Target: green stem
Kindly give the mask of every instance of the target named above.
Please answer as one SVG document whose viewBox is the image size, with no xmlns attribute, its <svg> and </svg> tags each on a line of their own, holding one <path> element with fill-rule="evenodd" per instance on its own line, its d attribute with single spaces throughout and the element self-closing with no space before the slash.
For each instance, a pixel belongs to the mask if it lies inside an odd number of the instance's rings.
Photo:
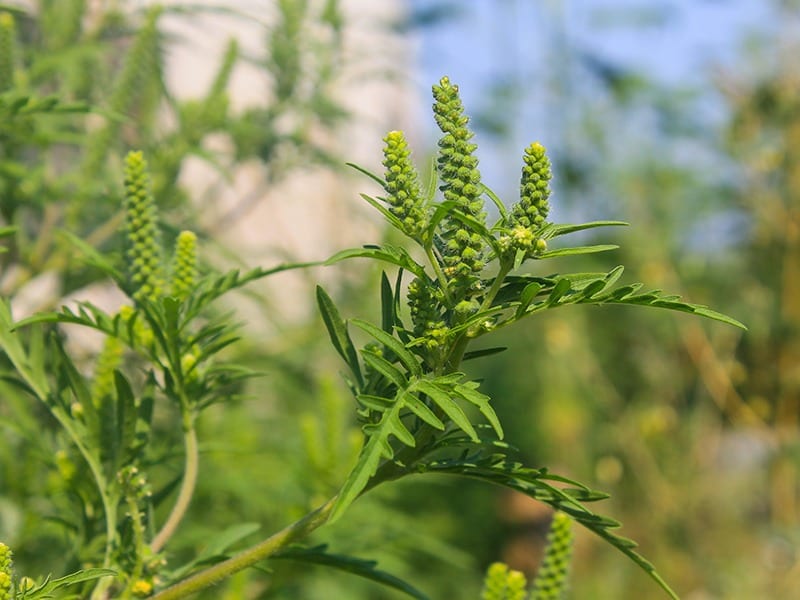
<svg viewBox="0 0 800 600">
<path fill-rule="evenodd" d="M 132 593 L 132 586 L 141 578 L 144 566 L 144 553 L 145 549 L 144 532 L 141 519 L 141 514 L 136 499 L 130 491 L 126 495 L 126 502 L 132 523 L 132 528 L 134 537 L 136 561 L 134 567 L 130 573 L 127 585 L 121 597 L 124 600 L 130 598 Z"/>
<path fill-rule="evenodd" d="M 508 263 L 501 261 L 497 275 L 495 277 L 491 287 L 487 293 L 481 305 L 481 311 L 491 308 L 493 302 L 503 283 L 505 278 L 511 270 L 513 266 L 513 263 Z"/>
<path fill-rule="evenodd" d="M 336 500 L 335 496 L 325 504 L 299 520 L 261 542 L 220 563 L 199 572 L 185 580 L 170 587 L 152 596 L 150 600 L 177 600 L 215 584 L 226 578 L 271 556 L 289 544 L 306 536 L 326 523 L 330 515 Z"/>
<path fill-rule="evenodd" d="M 480 307 L 479 311 L 485 311 L 491 308 L 493 302 L 503 283 L 505 278 L 514 266 L 512 262 L 501 261 L 498 272 Z M 453 371 L 457 371 L 470 340 L 478 336 L 470 335 L 470 331 L 465 331 L 456 339 L 446 360 L 447 368 Z"/>
<path fill-rule="evenodd" d="M 426 255 L 436 275 L 437 280 L 442 291 L 445 297 L 446 304 L 449 306 L 452 302 L 448 289 L 448 283 L 440 266 L 439 262 L 434 254 L 432 245 L 429 243 L 424 246 Z"/>
<path fill-rule="evenodd" d="M 184 474 L 178 496 L 170 514 L 161 529 L 151 541 L 150 548 L 153 553 L 159 552 L 176 531 L 179 524 L 187 511 L 192 498 L 198 477 L 199 461 L 199 454 L 197 436 L 191 417 L 185 411 L 184 424 L 184 436 L 185 458 Z"/>
</svg>

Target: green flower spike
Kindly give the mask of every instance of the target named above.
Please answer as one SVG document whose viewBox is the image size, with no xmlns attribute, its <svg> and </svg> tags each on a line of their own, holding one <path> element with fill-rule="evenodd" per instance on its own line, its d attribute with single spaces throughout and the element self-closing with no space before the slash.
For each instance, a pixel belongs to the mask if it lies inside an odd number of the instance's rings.
<svg viewBox="0 0 800 600">
<path fill-rule="evenodd" d="M 163 290 L 163 279 L 161 261 L 161 248 L 158 241 L 157 212 L 155 202 L 150 190 L 150 184 L 146 163 L 141 152 L 130 152 L 125 159 L 125 208 L 126 214 L 125 223 L 128 245 L 126 256 L 128 262 L 129 280 L 133 290 L 133 298 L 137 301 L 159 299 Z"/>
<path fill-rule="evenodd" d="M 486 217 L 481 196 L 478 160 L 474 155 L 477 146 L 469 141 L 475 135 L 467 128 L 468 118 L 464 113 L 457 86 L 450 83 L 448 77 L 443 77 L 438 85 L 433 86 L 434 103 L 433 107 L 435 119 L 443 135 L 439 142 L 438 168 L 442 184 L 440 188 L 446 201 L 454 202 L 456 207 L 467 216 L 485 224 Z M 473 276 L 481 271 L 485 265 L 484 242 L 479 234 L 465 227 L 463 223 L 454 217 L 446 217 L 443 223 L 443 246 L 441 250 L 444 266 L 444 272 L 453 287 L 465 287 Z"/>
<path fill-rule="evenodd" d="M 544 146 L 536 142 L 531 144 L 525 149 L 520 188 L 520 201 L 513 206 L 509 219 L 511 244 L 515 249 L 526 250 L 529 254 L 542 249 L 542 240 L 536 239 L 536 234 L 542 227 L 549 212 L 549 205 L 548 201 L 550 194 L 549 182 L 552 176 L 549 160 L 546 155 Z"/>
<path fill-rule="evenodd" d="M 197 242 L 197 236 L 191 231 L 182 231 L 178 236 L 176 241 L 173 259 L 171 289 L 174 296 L 181 300 L 185 300 L 190 294 L 194 288 L 196 282 L 197 272 L 196 262 Z"/>
<path fill-rule="evenodd" d="M 0 12 L 0 93 L 8 90 L 13 87 L 14 66 L 15 58 L 16 30 L 15 23 L 13 16 L 7 12 Z"/>
<path fill-rule="evenodd" d="M 13 583 L 12 579 L 13 573 L 12 551 L 4 543 L 0 542 L 0 600 L 11 600 L 12 596 L 12 589 Z"/>
<path fill-rule="evenodd" d="M 417 171 L 410 158 L 410 153 L 406 139 L 402 131 L 392 131 L 387 134 L 383 141 L 385 142 L 383 164 L 386 168 L 384 188 L 388 195 L 389 211 L 402 222 L 402 231 L 411 238 L 417 239 L 426 226 L 422 195 Z"/>
<path fill-rule="evenodd" d="M 150 8 L 145 16 L 144 22 L 135 37 L 117 77 L 108 104 L 108 113 L 128 115 L 141 99 L 143 90 L 156 72 L 159 37 L 157 22 L 163 10 L 159 5 Z M 90 138 L 86 156 L 83 166 L 85 172 L 93 174 L 104 164 L 110 148 L 118 137 L 124 120 L 118 119 L 110 119 L 103 128 L 99 129 Z"/>
<path fill-rule="evenodd" d="M 574 535 L 571 525 L 571 518 L 563 512 L 555 512 L 548 536 L 548 543 L 545 555 L 534 583 L 531 600 L 558 600 L 562 598 L 566 587 L 568 571 L 572 555 L 572 550 Z"/>
<path fill-rule="evenodd" d="M 105 341 L 102 349 L 97 358 L 91 395 L 92 401 L 95 407 L 99 407 L 106 398 L 114 397 L 115 389 L 115 381 L 114 372 L 122 363 L 124 348 L 122 341 L 113 337 L 107 337 Z"/>
<path fill-rule="evenodd" d="M 409 285 L 407 296 L 415 335 L 424 340 L 425 347 L 429 350 L 434 350 L 442 346 L 449 332 L 441 313 L 441 302 L 435 297 L 433 286 L 416 277 Z"/>
<path fill-rule="evenodd" d="M 527 583 L 525 577 L 521 572 L 509 569 L 508 565 L 498 562 L 493 564 L 488 568 L 484 583 L 484 588 L 481 596 L 481 600 L 524 600 L 526 596 L 525 588 Z"/>
</svg>

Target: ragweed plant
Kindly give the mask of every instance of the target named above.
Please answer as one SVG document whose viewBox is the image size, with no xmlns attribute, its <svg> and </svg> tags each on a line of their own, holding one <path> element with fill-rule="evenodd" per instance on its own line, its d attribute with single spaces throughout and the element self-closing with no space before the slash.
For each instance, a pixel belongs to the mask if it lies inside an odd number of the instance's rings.
<svg viewBox="0 0 800 600">
<path fill-rule="evenodd" d="M 391 132 L 385 137 L 384 177 L 366 172 L 385 190 L 385 197 L 364 196 L 409 242 L 403 246 L 373 245 L 343 251 L 328 259 L 328 265 L 359 256 L 397 266 L 394 278 L 383 272 L 380 288 L 381 322 L 344 318 L 325 289 L 317 287 L 317 304 L 333 345 L 348 367 L 347 379 L 364 439 L 354 465 L 334 496 L 292 524 L 244 550 L 229 549 L 251 530 L 248 526 L 226 534 L 205 553 L 181 565 L 171 564 L 170 543 L 184 522 L 201 470 L 196 423 L 207 406 L 227 401 L 253 373 L 226 362 L 220 352 L 237 340 L 234 326 L 207 309 L 214 300 L 252 280 L 304 264 L 217 275 L 201 269 L 197 262 L 198 240 L 190 231 L 177 235 L 172 256 L 166 258 L 144 155 L 129 153 L 124 167 L 124 256 L 101 255 L 75 235 L 68 239 L 131 299 L 114 315 L 88 302 L 14 323 L 7 302 L 0 303 L 0 346 L 13 370 L 5 377 L 45 407 L 59 427 L 57 466 L 72 493 L 79 564 L 91 566 L 60 580 L 36 580 L 18 598 L 40 598 L 52 593 L 55 582 L 80 586 L 81 595 L 93 599 L 145 597 L 163 600 L 184 598 L 265 559 L 289 559 L 343 568 L 421 599 L 427 597 L 413 586 L 375 568 L 375 563 L 300 544 L 314 529 L 343 518 L 352 502 L 379 485 L 411 475 L 444 474 L 480 480 L 517 490 L 559 511 L 551 539 L 552 559 L 542 567 L 541 598 L 562 589 L 569 547 L 568 525 L 574 520 L 610 543 L 639 565 L 672 597 L 676 596 L 629 540 L 613 533 L 619 523 L 586 507 L 608 495 L 543 468 L 526 466 L 517 460 L 490 399 L 464 370 L 463 362 L 502 351 L 498 348 L 470 348 L 476 340 L 537 313 L 572 304 L 629 304 L 689 312 L 739 326 L 738 322 L 712 310 L 657 291 L 643 292 L 641 283 L 617 286 L 622 266 L 600 273 L 541 274 L 538 265 L 548 258 L 611 250 L 612 245 L 549 248 L 553 240 L 575 231 L 625 224 L 614 220 L 569 225 L 548 223 L 551 167 L 543 146 L 533 143 L 524 152 L 519 198 L 508 208 L 481 180 L 475 144 L 456 86 L 445 77 L 434 88 L 434 115 L 442 132 L 432 188 L 425 193 L 402 132 Z M 67 349 L 62 325 L 89 327 L 107 336 L 91 381 Z M 165 483 L 155 474 L 175 436 L 182 446 L 179 476 Z M 524 581 L 497 568 L 493 581 L 515 598 L 524 595 Z M 158 430 L 155 414 L 166 411 L 178 416 L 179 434 Z M 485 200 L 492 201 L 500 217 L 489 226 Z M 359 348 L 352 339 L 351 328 L 368 341 Z"/>
<path fill-rule="evenodd" d="M 548 248 L 551 242 L 563 235 L 592 228 L 627 225 L 617 221 L 598 221 L 580 224 L 548 223 L 551 167 L 543 145 L 533 142 L 524 152 L 519 198 L 510 208 L 482 183 L 471 132 L 456 87 L 445 77 L 433 89 L 433 111 L 442 134 L 434 177 L 438 179 L 441 198 L 432 190 L 423 196 L 418 191 L 419 176 L 411 161 L 401 132 L 392 132 L 385 138 L 384 178 L 353 165 L 384 188 L 386 197 L 363 197 L 386 217 L 387 222 L 410 239 L 409 247 L 384 245 L 342 251 L 329 260 L 330 264 L 358 256 L 394 264 L 400 269 L 393 282 L 384 274 L 381 287 L 382 323 L 374 324 L 356 318 L 345 321 L 326 293 L 318 288 L 319 306 L 334 345 L 350 368 L 349 385 L 355 398 L 365 439 L 360 458 L 330 509 L 331 519 L 338 519 L 356 498 L 379 484 L 413 474 L 444 473 L 488 481 L 517 490 L 545 503 L 599 535 L 642 567 L 666 592 L 675 596 L 650 563 L 635 550 L 635 543 L 612 532 L 620 524 L 585 507 L 607 495 L 541 468 L 530 468 L 514 460 L 491 401 L 461 369 L 465 361 L 504 350 L 500 348 L 469 349 L 476 340 L 537 313 L 573 304 L 650 306 L 691 313 L 739 326 L 737 320 L 659 291 L 642 291 L 643 283 L 615 286 L 623 272 L 622 265 L 601 273 L 540 274 L 521 270 L 526 263 L 537 264 L 549 258 L 613 250 L 613 245 Z M 372 339 L 358 351 L 350 338 L 349 324 Z M 487 225 L 484 201 L 490 200 L 500 216 L 492 226 Z M 410 320 L 402 308 L 408 303 Z"/>
</svg>

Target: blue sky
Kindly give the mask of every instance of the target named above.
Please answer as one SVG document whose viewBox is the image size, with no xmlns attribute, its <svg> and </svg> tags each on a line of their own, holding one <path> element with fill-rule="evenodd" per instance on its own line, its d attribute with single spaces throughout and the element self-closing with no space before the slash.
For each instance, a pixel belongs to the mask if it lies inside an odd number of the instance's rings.
<svg viewBox="0 0 800 600">
<path fill-rule="evenodd" d="M 510 139 L 494 139 L 478 131 L 479 154 L 484 181 L 501 194 L 516 184 L 521 149 L 531 141 L 541 141 L 549 148 L 563 147 L 565 126 L 573 94 L 582 93 L 581 105 L 585 107 L 592 92 L 591 76 L 574 53 L 563 53 L 563 48 L 579 49 L 581 56 L 610 68 L 618 68 L 636 73 L 678 95 L 688 89 L 706 90 L 702 119 L 724 119 L 724 106 L 714 94 L 713 78 L 721 72 L 739 73 L 743 46 L 750 35 L 779 27 L 772 0 L 452 0 L 448 3 L 458 9 L 457 16 L 419 30 L 419 67 L 416 78 L 426 134 L 431 143 L 438 136 L 430 112 L 430 86 L 445 73 L 460 86 L 468 114 L 496 110 L 515 125 Z M 489 104 L 492 81 L 507 81 L 522 88 L 522 95 L 509 103 Z M 428 0 L 408 0 L 416 10 L 425 10 L 439 3 Z M 632 125 L 621 134 L 647 138 L 649 133 Z M 558 64 L 567 57 L 571 65 Z"/>
</svg>

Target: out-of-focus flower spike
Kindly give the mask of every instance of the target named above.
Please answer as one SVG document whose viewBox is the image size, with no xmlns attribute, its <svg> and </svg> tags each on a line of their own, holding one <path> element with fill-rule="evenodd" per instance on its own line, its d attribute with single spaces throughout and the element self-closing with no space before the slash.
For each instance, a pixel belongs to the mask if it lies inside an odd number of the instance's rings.
<svg viewBox="0 0 800 600">
<path fill-rule="evenodd" d="M 555 513 L 547 539 L 548 543 L 544 558 L 535 579 L 531 596 L 531 600 L 560 600 L 563 596 L 566 589 L 568 573 L 571 560 L 574 536 L 571 517 L 560 511 Z"/>
<path fill-rule="evenodd" d="M 16 28 L 13 16 L 8 12 L 0 12 L 0 93 L 7 91 L 13 87 L 16 47 Z"/>
<path fill-rule="evenodd" d="M 0 600 L 11 600 L 13 596 L 12 594 L 13 580 L 13 554 L 10 548 L 0 541 Z"/>
<path fill-rule="evenodd" d="M 127 237 L 126 257 L 133 298 L 137 301 L 158 299 L 163 294 L 163 272 L 157 222 L 157 211 L 154 199 L 150 190 L 150 182 L 146 162 L 141 152 L 132 152 L 127 155 L 125 162 L 125 226 Z"/>
<path fill-rule="evenodd" d="M 525 600 L 526 594 L 525 588 L 527 583 L 524 574 L 518 571 L 512 570 L 506 565 L 500 562 L 496 562 L 489 566 L 484 581 L 484 587 L 481 596 L 481 600 Z"/>
<path fill-rule="evenodd" d="M 190 295 L 196 284 L 197 270 L 196 262 L 197 246 L 197 236 L 191 231 L 186 230 L 180 233 L 177 238 L 173 257 L 172 276 L 171 286 L 173 295 L 179 299 L 184 300 Z"/>
</svg>

